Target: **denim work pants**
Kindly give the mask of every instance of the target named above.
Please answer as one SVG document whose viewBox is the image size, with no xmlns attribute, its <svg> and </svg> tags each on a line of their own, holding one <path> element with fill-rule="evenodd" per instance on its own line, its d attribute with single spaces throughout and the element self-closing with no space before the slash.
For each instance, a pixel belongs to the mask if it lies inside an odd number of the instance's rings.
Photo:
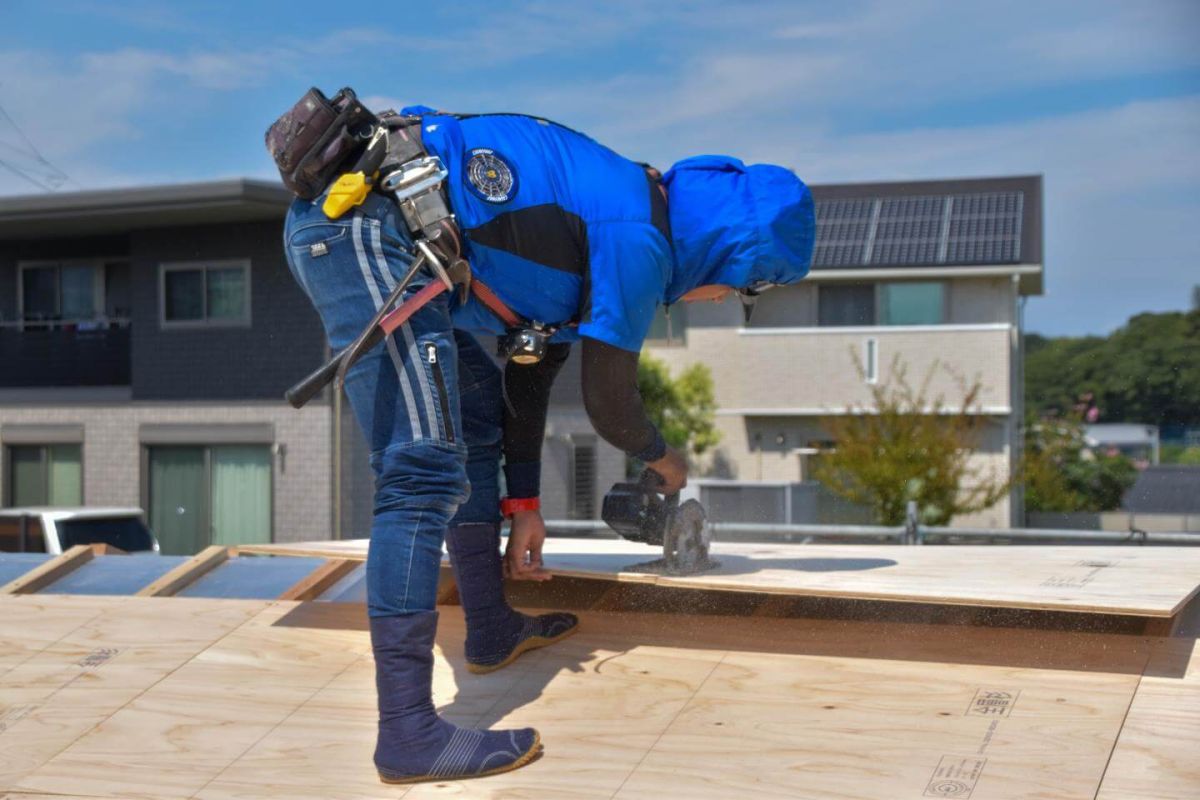
<svg viewBox="0 0 1200 800">
<path fill-rule="evenodd" d="M 452 329 L 449 294 L 442 294 L 422 309 L 384 342 L 361 357 L 347 375 L 345 391 L 367 441 L 376 482 L 367 574 L 369 615 L 379 617 L 434 610 L 445 529 L 450 524 L 499 521 L 498 473 L 502 438 L 503 413 L 500 370 L 471 335 Z M 355 338 L 406 273 L 414 257 L 412 241 L 393 201 L 372 193 L 361 207 L 337 220 L 329 220 L 321 209 L 322 197 L 312 202 L 296 200 L 286 215 L 284 243 L 290 269 L 320 315 L 331 347 L 340 351 Z M 434 278 L 423 269 L 406 290 L 406 299 Z"/>
</svg>

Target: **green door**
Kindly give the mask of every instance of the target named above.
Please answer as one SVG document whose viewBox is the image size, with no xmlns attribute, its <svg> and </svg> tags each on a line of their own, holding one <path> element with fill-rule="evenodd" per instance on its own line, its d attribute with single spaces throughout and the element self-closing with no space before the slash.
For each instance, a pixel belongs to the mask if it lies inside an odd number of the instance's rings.
<svg viewBox="0 0 1200 800">
<path fill-rule="evenodd" d="M 212 487 L 211 540 L 213 544 L 231 545 L 270 542 L 272 513 L 271 480 L 271 455 L 269 447 L 256 445 L 225 445 L 211 447 Z"/>
<path fill-rule="evenodd" d="M 208 491 L 204 447 L 156 447 L 149 449 L 149 515 L 151 528 L 159 540 L 162 554 L 193 555 L 208 544 Z"/>
</svg>

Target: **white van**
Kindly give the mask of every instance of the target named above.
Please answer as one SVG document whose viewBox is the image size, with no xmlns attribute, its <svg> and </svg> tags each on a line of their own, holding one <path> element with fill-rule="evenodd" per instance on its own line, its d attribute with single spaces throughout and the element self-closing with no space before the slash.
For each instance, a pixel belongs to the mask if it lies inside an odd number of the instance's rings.
<svg viewBox="0 0 1200 800">
<path fill-rule="evenodd" d="M 0 509 L 0 552 L 31 552 L 57 555 L 75 545 L 100 543 L 109 545 L 127 552 L 158 552 L 159 544 L 143 521 L 144 513 L 141 508 L 77 507 L 26 507 Z"/>
</svg>

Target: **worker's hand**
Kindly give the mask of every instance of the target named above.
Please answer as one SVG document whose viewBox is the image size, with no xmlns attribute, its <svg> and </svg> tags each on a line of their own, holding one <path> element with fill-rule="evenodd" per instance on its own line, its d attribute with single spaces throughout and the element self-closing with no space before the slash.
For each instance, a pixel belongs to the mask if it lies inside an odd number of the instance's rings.
<svg viewBox="0 0 1200 800">
<path fill-rule="evenodd" d="M 664 495 L 671 495 L 681 490 L 687 484 L 688 472 L 688 466 L 686 461 L 680 453 L 672 447 L 668 446 L 665 455 L 660 459 L 645 465 L 660 476 L 661 482 L 658 488 Z"/>
<path fill-rule="evenodd" d="M 504 560 L 504 571 L 507 577 L 517 580 L 545 581 L 551 579 L 550 573 L 543 567 L 542 550 L 546 534 L 545 524 L 540 511 L 533 510 L 514 513 Z"/>
</svg>

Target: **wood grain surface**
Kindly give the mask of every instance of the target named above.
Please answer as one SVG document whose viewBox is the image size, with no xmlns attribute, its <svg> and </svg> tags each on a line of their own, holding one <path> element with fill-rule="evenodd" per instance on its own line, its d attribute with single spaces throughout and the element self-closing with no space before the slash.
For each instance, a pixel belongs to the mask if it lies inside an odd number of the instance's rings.
<svg viewBox="0 0 1200 800">
<path fill-rule="evenodd" d="M 434 700 L 448 719 L 471 726 L 537 726 L 545 741 L 545 755 L 526 769 L 482 780 L 393 787 L 380 785 L 370 762 L 376 723 L 373 670 L 363 606 L 350 604 L 137 598 L 32 597 L 0 598 L 0 657 L 0 699 L 0 799 L 87 798 L 226 800 L 461 797 L 466 798 L 887 798 L 962 797 L 970 800 L 1200 797 L 1195 755 L 1200 724 L 1200 669 L 1194 640 L 1076 632 L 832 620 L 584 612 L 581 633 L 553 647 L 528 653 L 513 666 L 482 677 L 465 671 L 461 609 L 443 607 L 435 665 Z"/>
<path fill-rule="evenodd" d="M 1130 615 L 1169 618 L 1200 591 L 1200 548 L 1131 547 L 813 545 L 716 543 L 712 555 L 722 565 L 715 570 L 688 577 L 668 577 L 632 571 L 628 567 L 662 555 L 657 548 L 614 539 L 554 538 L 547 540 L 544 557 L 550 572 L 559 575 L 647 583 L 659 586 L 780 594 Z M 286 555 L 300 555 L 365 560 L 368 540 L 337 541 L 245 546 L 240 551 Z"/>
</svg>

